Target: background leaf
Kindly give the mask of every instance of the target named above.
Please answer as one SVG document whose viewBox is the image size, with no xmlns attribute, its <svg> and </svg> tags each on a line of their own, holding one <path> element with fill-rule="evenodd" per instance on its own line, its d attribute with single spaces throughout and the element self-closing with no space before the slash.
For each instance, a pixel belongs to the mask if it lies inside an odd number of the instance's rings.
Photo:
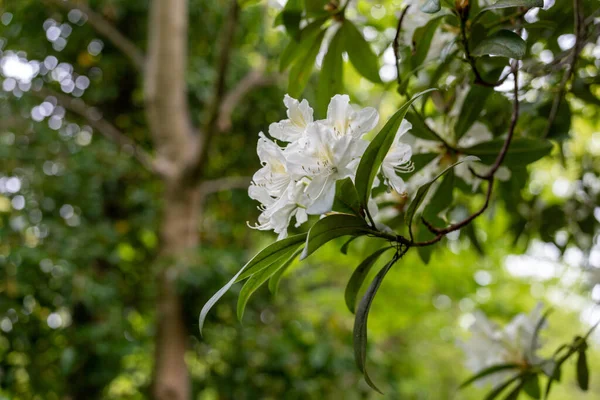
<svg viewBox="0 0 600 400">
<path fill-rule="evenodd" d="M 354 271 L 345 289 L 345 301 L 350 312 L 354 313 L 356 306 L 357 296 L 364 281 L 368 275 L 372 267 L 383 253 L 392 248 L 393 247 L 385 247 L 376 251 L 360 263 L 358 267 Z"/>
<path fill-rule="evenodd" d="M 360 74 L 372 82 L 376 83 L 380 83 L 381 81 L 379 74 L 379 65 L 378 58 L 370 47 L 370 45 L 365 39 L 362 34 L 352 22 L 345 20 L 341 28 L 342 33 L 345 37 L 346 49 L 350 60 L 352 64 Z"/>
<path fill-rule="evenodd" d="M 472 52 L 472 56 L 479 57 L 489 55 L 518 59 L 522 59 L 526 53 L 526 42 L 517 34 L 508 30 L 501 30 L 482 40 L 476 48 Z"/>
<path fill-rule="evenodd" d="M 504 160 L 504 164 L 513 167 L 526 165 L 536 161 L 550 153 L 553 147 L 552 143 L 546 140 L 541 139 L 519 138 L 514 138 L 510 145 L 508 151 Z M 460 149 L 465 153 L 479 157 L 482 163 L 490 165 L 494 163 L 504 144 L 504 139 L 495 139 L 491 141 L 478 144 L 468 148 Z"/>
</svg>

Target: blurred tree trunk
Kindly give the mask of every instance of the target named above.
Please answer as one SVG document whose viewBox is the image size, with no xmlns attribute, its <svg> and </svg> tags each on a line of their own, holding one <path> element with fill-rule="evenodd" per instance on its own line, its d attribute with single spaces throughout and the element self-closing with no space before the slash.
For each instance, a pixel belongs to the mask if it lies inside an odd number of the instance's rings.
<svg viewBox="0 0 600 400">
<path fill-rule="evenodd" d="M 189 249 L 198 246 L 198 223 L 197 216 L 199 192 L 195 182 L 183 178 L 189 162 L 195 157 L 197 139 L 193 133 L 190 123 L 185 80 L 187 64 L 187 23 L 188 13 L 186 0 L 152 0 L 148 29 L 148 50 L 145 74 L 145 88 L 146 110 L 157 156 L 164 159 L 170 167 L 168 173 L 163 175 L 165 189 L 161 230 L 161 259 L 167 261 L 158 274 L 157 309 L 157 333 L 155 345 L 155 362 L 152 393 L 156 400 L 187 400 L 190 396 L 190 386 L 185 357 L 188 333 L 183 318 L 181 299 L 176 287 L 176 281 L 178 273 L 177 264 Z"/>
</svg>

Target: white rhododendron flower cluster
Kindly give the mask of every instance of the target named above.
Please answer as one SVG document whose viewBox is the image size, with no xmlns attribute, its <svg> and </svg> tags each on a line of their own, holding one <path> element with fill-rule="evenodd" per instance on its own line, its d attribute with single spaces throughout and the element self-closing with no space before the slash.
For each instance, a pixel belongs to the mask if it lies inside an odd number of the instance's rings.
<svg viewBox="0 0 600 400">
<path fill-rule="evenodd" d="M 380 116 L 375 109 L 369 107 L 361 109 L 351 104 L 348 95 L 335 95 L 328 106 L 326 119 L 314 121 L 313 110 L 306 100 L 299 101 L 286 95 L 284 99 L 288 118 L 270 125 L 269 134 L 275 141 L 260 132 L 257 150 L 262 166 L 254 175 L 249 191 L 250 198 L 260 201 L 261 213 L 254 228 L 262 230 L 272 230 L 278 234 L 280 239 L 286 237 L 289 224 L 294 217 L 297 227 L 305 222 L 309 215 L 321 215 L 331 211 L 333 206 L 337 181 L 349 177 L 354 181 L 359 162 L 370 142 L 363 137 L 377 125 Z M 403 120 L 393 144 L 383 162 L 381 171 L 386 184 L 392 189 L 400 193 L 405 191 L 404 181 L 397 173 L 411 171 L 413 167 L 410 160 L 412 153 L 410 146 L 400 141 L 403 134 L 410 130 L 411 124 Z M 382 183 L 377 179 L 376 185 Z"/>
<path fill-rule="evenodd" d="M 496 365 L 507 364 L 530 365 L 539 363 L 541 359 L 536 356 L 536 351 L 540 349 L 540 343 L 536 335 L 536 328 L 542 317 L 542 304 L 538 304 L 530 314 L 518 314 L 503 328 L 492 322 L 481 311 L 475 314 L 475 321 L 470 329 L 472 335 L 469 341 L 461 344 L 466 356 L 466 366 L 475 373 Z M 494 385 L 501 383 L 514 372 L 501 371 L 492 374 L 479 382 L 490 382 Z M 540 329 L 546 329 L 546 322 L 544 322 Z"/>
</svg>

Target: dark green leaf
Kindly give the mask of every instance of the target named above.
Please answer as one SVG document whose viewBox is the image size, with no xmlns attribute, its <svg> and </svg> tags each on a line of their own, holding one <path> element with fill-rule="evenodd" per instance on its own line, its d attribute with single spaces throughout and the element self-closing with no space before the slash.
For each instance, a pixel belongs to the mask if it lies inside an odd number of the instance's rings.
<svg viewBox="0 0 600 400">
<path fill-rule="evenodd" d="M 528 8 L 541 7 L 545 6 L 543 0 L 498 0 L 497 2 L 485 8 L 488 9 L 499 9 L 513 7 L 523 7 Z"/>
<path fill-rule="evenodd" d="M 464 229 L 471 243 L 479 255 L 485 255 L 485 253 L 484 249 L 479 240 L 476 229 L 475 221 L 472 221 L 471 223 L 467 225 Z"/>
<path fill-rule="evenodd" d="M 310 230 L 306 239 L 306 245 L 299 259 L 303 260 L 323 245 L 332 240 L 338 237 L 349 235 L 359 235 L 364 234 L 370 230 L 364 219 L 352 215 L 344 214 L 332 214 L 318 221 Z"/>
<path fill-rule="evenodd" d="M 237 314 L 239 321 L 242 321 L 246 305 L 251 295 L 265 282 L 280 270 L 291 264 L 301 251 L 301 249 L 296 249 L 288 252 L 282 263 L 280 262 L 274 263 L 251 276 L 250 277 L 243 286 L 238 297 L 237 310 Z"/>
<path fill-rule="evenodd" d="M 289 237 L 276 242 L 268 246 L 256 255 L 245 265 L 241 269 L 232 279 L 212 296 L 202 308 L 199 318 L 199 326 L 200 334 L 202 334 L 202 330 L 207 314 L 214 305 L 231 287 L 245 271 L 251 275 L 267 267 L 272 264 L 290 251 L 290 249 L 295 249 L 303 243 L 307 239 L 307 234 L 301 234 Z"/>
<path fill-rule="evenodd" d="M 354 313 L 356 306 L 357 296 L 363 283 L 371 269 L 376 262 L 383 253 L 392 247 L 386 247 L 376 251 L 359 264 L 359 265 L 354 271 L 346 287 L 345 294 L 345 301 L 350 312 Z"/>
<path fill-rule="evenodd" d="M 520 365 L 516 363 L 510 363 L 504 364 L 494 365 L 483 370 L 474 375 L 462 383 L 459 388 L 463 388 L 478 380 L 487 376 L 498 372 L 503 371 L 514 369 L 519 369 Z"/>
<path fill-rule="evenodd" d="M 585 350 L 578 352 L 577 366 L 576 367 L 578 385 L 583 391 L 587 391 L 589 387 L 589 371 L 587 362 L 587 358 Z"/>
<path fill-rule="evenodd" d="M 352 242 L 359 237 L 355 236 L 356 237 L 352 237 L 345 242 L 340 249 L 341 253 L 345 255 L 347 255 L 351 242 Z"/>
<path fill-rule="evenodd" d="M 416 137 L 427 140 L 436 141 L 440 140 L 432 131 L 428 126 L 421 116 L 413 110 L 409 110 L 406 115 L 406 120 L 410 122 L 413 128 L 410 130 L 410 134 Z"/>
<path fill-rule="evenodd" d="M 520 393 L 523 388 L 523 382 L 522 382 L 514 388 L 504 399 L 505 400 L 514 400 L 518 399 Z"/>
<path fill-rule="evenodd" d="M 346 49 L 349 58 L 352 64 L 359 73 L 367 79 L 375 83 L 380 83 L 379 68 L 378 58 L 371 48 L 369 44 L 355 25 L 348 20 L 345 20 L 340 30 L 345 37 Z"/>
<path fill-rule="evenodd" d="M 421 11 L 425 12 L 426 13 L 433 14 L 438 12 L 442 9 L 441 8 L 440 0 L 425 0 L 424 4 L 421 7 Z"/>
<path fill-rule="evenodd" d="M 426 206 L 423 212 L 423 217 L 431 222 L 430 219 L 439 216 L 437 215 L 452 205 L 453 199 L 453 190 L 455 186 L 455 174 L 451 169 L 442 180 L 434 195 Z"/>
<path fill-rule="evenodd" d="M 516 376 L 508 380 L 500 385 L 496 387 L 490 392 L 487 394 L 484 400 L 492 400 L 497 398 L 505 389 L 509 387 L 512 383 L 521 378 L 522 375 L 516 375 Z"/>
<path fill-rule="evenodd" d="M 478 118 L 485 106 L 487 98 L 495 91 L 491 88 L 485 87 L 483 86 L 473 85 L 469 91 L 465 99 L 459 116 L 454 128 L 454 131 L 457 141 L 464 136 Z"/>
<path fill-rule="evenodd" d="M 571 88 L 571 92 L 577 97 L 585 102 L 596 106 L 600 106 L 600 99 L 594 94 L 593 94 L 591 85 L 586 83 L 583 79 L 579 78 L 575 78 Z"/>
<path fill-rule="evenodd" d="M 418 189 L 414 199 L 413 199 L 408 208 L 405 215 L 405 221 L 407 226 L 408 226 L 411 239 L 413 238 L 412 226 L 412 222 L 415 214 L 419 207 L 421 205 L 433 183 L 457 165 L 465 162 L 478 160 L 478 157 L 465 157 L 464 159 L 451 165 L 430 181 L 422 186 Z"/>
<path fill-rule="evenodd" d="M 325 7 L 329 1 L 325 0 L 304 0 L 307 13 L 311 13 L 312 14 L 326 12 Z"/>
<path fill-rule="evenodd" d="M 289 262 L 285 262 L 280 269 L 279 269 L 269 278 L 268 287 L 270 292 L 274 295 L 276 295 L 278 291 L 279 284 L 283 276 L 283 275 L 293 262 L 293 259 L 290 259 Z"/>
<path fill-rule="evenodd" d="M 283 71 L 291 64 L 296 60 L 304 58 L 313 46 L 315 39 L 320 32 L 321 34 L 321 27 L 327 18 L 321 18 L 314 21 L 301 30 L 299 36 L 299 40 L 291 39 L 287 46 L 283 51 L 280 57 L 279 70 Z"/>
<path fill-rule="evenodd" d="M 393 143 L 399 127 L 411 104 L 419 97 L 425 93 L 432 91 L 437 89 L 429 89 L 429 90 L 419 93 L 407 102 L 390 118 L 386 124 L 371 142 L 362 157 L 357 170 L 356 179 L 356 188 L 363 207 L 367 205 L 369 200 L 373 183 L 383 161 Z"/>
<path fill-rule="evenodd" d="M 297 60 L 291 69 L 289 74 L 288 89 L 289 95 L 296 98 L 300 97 L 311 75 L 315 61 L 325 34 L 325 30 L 321 30 L 312 43 L 305 56 Z"/>
<path fill-rule="evenodd" d="M 326 54 L 324 57 L 317 87 L 317 109 L 320 114 L 325 115 L 330 99 L 336 94 L 344 92 L 343 87 L 343 59 L 342 54 L 344 50 L 344 37 L 341 30 L 338 30 L 330 43 Z"/>
<path fill-rule="evenodd" d="M 541 398 L 541 391 L 540 387 L 539 378 L 537 374 L 533 374 L 528 376 L 524 379 L 523 390 L 532 398 L 537 400 Z"/>
<path fill-rule="evenodd" d="M 569 102 L 564 99 L 560 103 L 552 124 L 548 129 L 547 138 L 559 141 L 567 140 L 570 136 L 572 113 L 570 107 Z M 548 118 L 551 112 L 552 106 L 550 103 L 545 106 L 540 108 L 540 114 L 545 120 L 544 128 L 546 128 Z"/>
<path fill-rule="evenodd" d="M 414 167 L 414 171 L 403 174 L 404 177 L 408 178 L 421 170 L 429 164 L 440 155 L 437 153 L 422 153 L 420 154 L 414 154 L 411 158 L 411 162 L 412 160 Z"/>
<path fill-rule="evenodd" d="M 368 316 L 372 303 L 378 290 L 386 275 L 395 263 L 396 259 L 394 258 L 376 275 L 360 302 L 357 309 L 356 314 L 353 332 L 354 353 L 358 368 L 362 372 L 366 382 L 374 389 L 380 393 L 382 393 L 374 384 L 368 374 L 366 367 L 367 328 Z"/>
<path fill-rule="evenodd" d="M 356 189 L 350 177 L 336 181 L 336 192 L 332 209 L 334 211 L 349 214 L 353 214 L 362 218 L 361 209 L 361 204 Z"/>
<path fill-rule="evenodd" d="M 501 30 L 482 40 L 477 47 L 473 50 L 472 55 L 478 57 L 489 55 L 499 56 L 517 59 L 521 59 L 525 56 L 526 50 L 526 42 L 517 34 L 508 30 Z"/>
<path fill-rule="evenodd" d="M 443 15 L 438 17 L 430 19 L 425 25 L 416 29 L 413 35 L 412 41 L 413 41 L 415 48 L 414 54 L 411 58 L 412 69 L 417 69 L 425 60 L 429 51 L 431 44 L 433 38 L 437 29 L 445 15 Z"/>
<path fill-rule="evenodd" d="M 287 31 L 289 36 L 296 39 L 298 37 L 300 30 L 299 26 L 302 16 L 302 0 L 289 0 L 286 4 L 283 10 L 282 15 L 282 21 Z"/>
<path fill-rule="evenodd" d="M 553 147 L 551 142 L 541 139 L 517 138 L 512 140 L 505 158 L 504 163 L 510 167 L 527 165 L 536 161 L 550 153 Z M 469 148 L 461 149 L 464 153 L 476 156 L 480 158 L 483 164 L 492 165 L 495 161 L 504 144 L 504 139 L 494 139 L 492 141 L 481 143 Z"/>
</svg>

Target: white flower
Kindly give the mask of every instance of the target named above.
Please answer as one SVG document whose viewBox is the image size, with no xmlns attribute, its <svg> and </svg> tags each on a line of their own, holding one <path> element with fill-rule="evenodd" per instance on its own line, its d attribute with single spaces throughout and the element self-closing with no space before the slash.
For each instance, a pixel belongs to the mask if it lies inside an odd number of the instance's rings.
<svg viewBox="0 0 600 400">
<path fill-rule="evenodd" d="M 269 134 L 274 138 L 288 142 L 292 142 L 301 138 L 307 125 L 313 122 L 313 109 L 311 108 L 306 100 L 299 101 L 286 94 L 284 97 L 284 103 L 287 109 L 287 113 L 288 119 L 286 119 L 276 123 L 272 123 L 269 127 Z"/>
<path fill-rule="evenodd" d="M 476 319 L 470 329 L 472 334 L 469 341 L 461 344 L 466 356 L 466 366 L 475 373 L 495 365 L 512 363 L 526 366 L 542 361 L 534 354 L 540 347 L 539 339 L 534 341 L 535 330 L 541 318 L 542 305 L 538 304 L 534 310 L 528 315 L 522 314 L 517 315 L 511 322 L 502 329 L 497 325 L 487 319 L 483 313 L 479 312 L 475 315 Z M 489 375 L 486 380 L 495 385 L 504 381 L 515 371 L 511 372 L 500 372 Z"/>
<path fill-rule="evenodd" d="M 412 152 L 411 146 L 405 143 L 400 142 L 401 137 L 412 128 L 410 122 L 403 120 L 397 132 L 393 143 L 383 161 L 381 169 L 384 176 L 390 187 L 398 193 L 402 193 L 406 191 L 406 186 L 404 180 L 397 173 L 405 173 L 414 171 L 414 166 L 410 160 Z"/>
<path fill-rule="evenodd" d="M 257 147 L 257 153 L 263 167 L 256 172 L 253 177 L 251 186 L 260 186 L 265 188 L 266 192 L 269 196 L 277 197 L 281 196 L 288 186 L 291 181 L 291 177 L 288 171 L 287 162 L 284 152 L 279 146 L 269 139 L 261 132 L 259 136 Z"/>
<path fill-rule="evenodd" d="M 335 95 L 331 100 L 327 112 L 327 117 L 326 121 L 334 130 L 337 137 L 350 135 L 357 139 L 362 137 L 366 133 L 372 130 L 377 124 L 379 117 L 377 111 L 373 108 L 369 107 L 359 110 L 355 110 L 351 104 L 348 95 Z"/>
<path fill-rule="evenodd" d="M 292 173 L 303 178 L 302 181 L 306 183 L 305 193 L 309 203 L 307 210 L 308 214 L 318 215 L 331 211 L 335 194 L 336 181 L 349 177 L 354 178 L 359 160 L 368 145 L 367 142 L 349 135 L 339 137 L 335 128 L 318 121 L 309 125 L 306 130 L 305 143 L 301 146 L 295 147 L 286 154 Z"/>
</svg>

